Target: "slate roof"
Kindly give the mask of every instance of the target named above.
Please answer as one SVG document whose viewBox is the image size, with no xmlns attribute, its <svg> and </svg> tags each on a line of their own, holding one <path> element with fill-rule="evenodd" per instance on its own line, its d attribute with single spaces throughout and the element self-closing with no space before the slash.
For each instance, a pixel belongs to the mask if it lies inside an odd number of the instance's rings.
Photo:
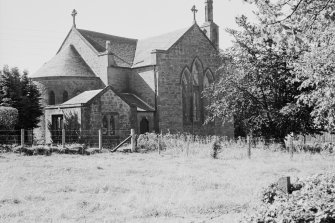
<svg viewBox="0 0 335 223">
<path fill-rule="evenodd" d="M 98 53 L 102 53 L 106 52 L 106 41 L 110 41 L 111 45 L 111 52 L 115 55 L 114 59 L 118 67 L 134 68 L 152 65 L 155 65 L 155 61 L 152 58 L 152 51 L 157 50 L 168 50 L 189 30 L 194 26 L 185 28 L 176 31 L 150 38 L 140 40 L 121 37 L 80 29 L 76 29 L 82 36 Z M 46 77 L 61 77 L 65 76 L 78 77 L 97 77 L 92 70 L 83 59 L 73 45 L 71 45 L 64 48 L 53 57 L 50 61 L 46 63 L 34 74 L 30 76 L 31 78 Z"/>
<path fill-rule="evenodd" d="M 55 107 L 59 107 L 71 105 L 81 106 L 89 102 L 100 93 L 108 88 L 115 92 L 111 87 L 112 86 L 107 86 L 105 89 L 93 90 L 83 92 L 80 94 L 67 101 L 62 104 L 57 106 L 52 106 Z M 137 111 L 154 111 L 154 109 L 137 96 L 133 94 L 127 93 L 123 93 L 119 94 L 116 94 L 129 105 L 134 105 L 137 107 Z"/>
<path fill-rule="evenodd" d="M 160 35 L 158 36 L 140 40 L 121 37 L 111 35 L 102 33 L 85 30 L 81 29 L 77 29 L 80 34 L 98 51 L 96 52 L 102 53 L 106 51 L 106 42 L 107 40 L 111 42 L 112 52 L 115 56 L 115 61 L 117 66 L 122 67 L 131 67 L 133 68 L 146 66 L 155 64 L 155 61 L 152 61 L 152 56 L 151 52 L 154 50 L 167 50 L 175 44 L 190 28 L 190 27 Z"/>
<path fill-rule="evenodd" d="M 130 93 L 121 93 L 122 98 L 128 102 L 128 104 L 133 104 L 137 107 L 137 111 L 154 111 L 154 108 L 153 108 L 149 105 L 146 103 L 141 99 L 135 95 Z"/>
<path fill-rule="evenodd" d="M 154 50 L 167 50 L 175 44 L 190 28 L 189 26 L 188 28 L 184 28 L 176 31 L 153 37 L 141 40 L 139 40 L 137 44 L 137 48 L 135 53 L 135 57 L 133 63 L 133 67 L 139 67 L 151 65 L 154 65 L 154 61 L 151 60 L 151 52 Z"/>
<path fill-rule="evenodd" d="M 53 57 L 50 61 L 46 63 L 35 73 L 28 77 L 34 78 L 43 77 L 65 77 L 63 76 L 72 77 L 96 77 L 96 76 L 89 66 L 86 63 L 77 51 L 72 45 L 69 45 Z"/>
<path fill-rule="evenodd" d="M 107 40 L 111 42 L 112 51 L 115 56 L 115 61 L 117 65 L 117 66 L 124 67 L 131 67 L 132 63 L 134 59 L 137 42 L 137 40 L 128 38 L 120 37 L 102 33 L 91 31 L 81 29 L 77 29 L 82 36 L 100 53 L 105 52 L 106 50 L 106 42 Z"/>
<path fill-rule="evenodd" d="M 102 91 L 104 90 L 102 89 L 98 89 L 100 90 L 94 90 L 82 92 L 82 93 L 78 95 L 63 103 L 62 105 L 72 105 L 81 104 L 85 104 L 87 103 Z"/>
</svg>

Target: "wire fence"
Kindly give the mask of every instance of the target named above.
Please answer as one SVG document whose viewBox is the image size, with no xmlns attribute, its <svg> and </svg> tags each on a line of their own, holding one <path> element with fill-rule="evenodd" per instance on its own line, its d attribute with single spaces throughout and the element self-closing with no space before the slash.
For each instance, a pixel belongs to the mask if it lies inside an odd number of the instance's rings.
<svg viewBox="0 0 335 223">
<path fill-rule="evenodd" d="M 70 130 L 66 129 L 64 130 L 54 130 L 50 131 L 50 139 L 46 140 L 46 144 L 63 144 L 63 140 L 65 144 L 84 144 L 89 147 L 99 147 L 100 133 L 101 135 L 101 143 L 103 148 L 109 149 L 113 148 L 130 135 L 130 130 L 126 129 L 119 129 L 111 131 L 106 131 L 95 129 L 97 130 Z"/>
<path fill-rule="evenodd" d="M 98 148 L 113 149 L 129 136 L 131 131 L 128 129 L 117 129 L 109 131 L 96 129 L 86 130 L 73 130 L 66 129 L 62 130 L 48 130 L 43 144 L 53 145 L 72 144 L 84 144 L 88 147 L 93 148 Z M 233 144 L 243 146 L 250 145 L 253 147 L 268 147 L 271 145 L 287 143 L 282 140 L 268 139 L 261 137 L 247 137 L 229 138 L 226 136 L 214 136 L 195 135 L 180 133 L 182 134 L 169 134 L 161 135 L 161 140 L 168 142 L 167 144 L 172 147 L 183 147 L 181 146 L 190 144 L 205 145 L 210 144 L 216 141 L 224 142 L 226 144 Z M 18 145 L 22 144 L 29 145 L 33 145 L 40 144 L 34 139 L 33 130 L 0 130 L 0 145 Z M 308 136 L 297 136 L 293 137 L 293 144 L 301 146 L 328 143 L 335 144 L 335 134 L 326 133 L 322 135 Z"/>
<path fill-rule="evenodd" d="M 24 130 L 22 133 L 22 130 L 0 130 L 0 145 L 17 145 L 21 144 L 22 141 L 21 140 L 23 140 L 23 143 L 28 145 L 32 145 L 34 143 L 33 130 Z M 23 135 L 23 139 L 22 139 L 22 135 Z"/>
</svg>

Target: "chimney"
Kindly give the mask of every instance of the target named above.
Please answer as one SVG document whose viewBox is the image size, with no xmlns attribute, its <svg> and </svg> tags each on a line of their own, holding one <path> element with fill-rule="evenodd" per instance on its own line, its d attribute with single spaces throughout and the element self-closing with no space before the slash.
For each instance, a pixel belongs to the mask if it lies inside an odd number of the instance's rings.
<svg viewBox="0 0 335 223">
<path fill-rule="evenodd" d="M 106 41 L 106 52 L 108 59 L 108 67 L 115 66 L 116 64 L 114 58 L 114 56 L 112 52 L 112 48 L 111 43 L 110 41 Z"/>
</svg>

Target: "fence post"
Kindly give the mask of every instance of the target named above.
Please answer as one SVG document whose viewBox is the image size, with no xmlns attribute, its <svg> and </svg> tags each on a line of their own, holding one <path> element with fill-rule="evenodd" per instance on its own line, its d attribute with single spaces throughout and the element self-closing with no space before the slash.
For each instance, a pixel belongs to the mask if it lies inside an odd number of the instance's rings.
<svg viewBox="0 0 335 223">
<path fill-rule="evenodd" d="M 290 134 L 288 137 L 289 150 L 290 156 L 292 159 L 293 157 L 293 148 L 294 150 L 293 146 L 294 148 L 293 143 L 293 136 Z"/>
<path fill-rule="evenodd" d="M 135 152 L 136 148 L 135 139 L 136 141 L 135 136 L 135 129 L 131 129 L 131 151 L 134 152 Z"/>
<path fill-rule="evenodd" d="M 24 140 L 25 142 L 24 137 L 24 129 L 21 129 L 21 147 L 25 146 L 24 145 Z"/>
<path fill-rule="evenodd" d="M 65 148 L 65 130 L 63 127 L 62 132 L 62 147 Z"/>
<path fill-rule="evenodd" d="M 98 141 L 99 145 L 99 149 L 101 152 L 102 148 L 102 132 L 100 128 L 98 131 L 98 135 L 99 139 L 98 138 L 99 143 Z"/>
<path fill-rule="evenodd" d="M 158 148 L 158 154 L 162 153 L 161 152 L 161 147 L 160 149 L 161 145 L 161 137 L 162 136 L 158 135 L 158 141 L 157 139 L 158 143 L 158 146 L 157 144 Z"/>
<path fill-rule="evenodd" d="M 248 151 L 248 157 L 250 160 L 251 156 L 251 137 L 249 134 L 247 137 Z"/>
</svg>

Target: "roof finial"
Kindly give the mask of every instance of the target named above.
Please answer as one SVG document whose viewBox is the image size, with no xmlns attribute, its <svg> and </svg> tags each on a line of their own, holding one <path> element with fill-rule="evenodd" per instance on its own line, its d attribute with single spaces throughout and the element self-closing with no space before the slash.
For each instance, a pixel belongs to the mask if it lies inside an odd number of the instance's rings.
<svg viewBox="0 0 335 223">
<path fill-rule="evenodd" d="M 194 19 L 194 23 L 196 23 L 196 13 L 199 11 L 195 8 L 197 7 L 194 5 L 191 10 L 193 13 Z"/>
<path fill-rule="evenodd" d="M 73 27 L 76 28 L 75 18 L 77 14 L 77 11 L 74 9 L 73 8 L 72 14 L 71 14 L 73 18 Z"/>
</svg>

